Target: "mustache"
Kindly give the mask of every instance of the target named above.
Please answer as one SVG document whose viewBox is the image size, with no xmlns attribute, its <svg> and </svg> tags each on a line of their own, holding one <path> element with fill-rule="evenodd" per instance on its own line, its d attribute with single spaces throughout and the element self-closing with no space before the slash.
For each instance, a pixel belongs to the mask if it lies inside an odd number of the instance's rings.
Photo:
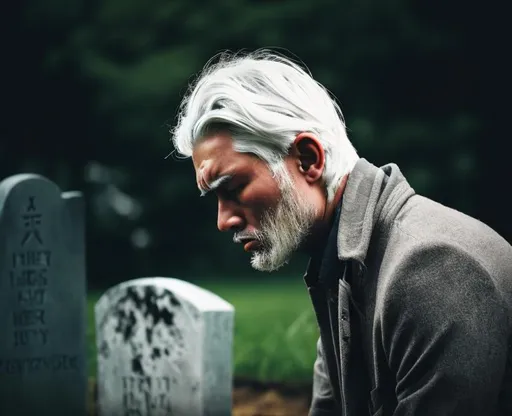
<svg viewBox="0 0 512 416">
<path fill-rule="evenodd" d="M 260 240 L 260 233 L 256 232 L 236 232 L 233 237 L 233 242 L 236 243 L 241 243 L 245 240 Z"/>
</svg>

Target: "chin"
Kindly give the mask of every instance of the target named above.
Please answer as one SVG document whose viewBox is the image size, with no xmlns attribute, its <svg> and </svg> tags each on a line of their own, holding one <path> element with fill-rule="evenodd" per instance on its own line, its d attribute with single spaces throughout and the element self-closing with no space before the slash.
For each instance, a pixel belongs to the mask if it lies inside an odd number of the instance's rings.
<svg viewBox="0 0 512 416">
<path fill-rule="evenodd" d="M 285 255 L 278 253 L 280 255 L 271 255 L 276 253 L 255 252 L 251 259 L 251 265 L 255 270 L 265 272 L 273 272 L 278 270 L 288 263 L 291 255 Z"/>
</svg>

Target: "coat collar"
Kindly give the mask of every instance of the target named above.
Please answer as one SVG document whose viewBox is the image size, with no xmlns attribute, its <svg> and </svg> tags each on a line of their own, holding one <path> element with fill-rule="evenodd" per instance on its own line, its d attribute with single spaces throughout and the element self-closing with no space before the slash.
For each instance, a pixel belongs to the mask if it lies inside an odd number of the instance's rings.
<svg viewBox="0 0 512 416">
<path fill-rule="evenodd" d="M 388 164 L 379 168 L 370 163 L 366 159 L 362 158 L 357 162 L 349 176 L 346 188 L 343 195 L 343 201 L 339 223 L 337 239 L 338 255 L 339 260 L 355 260 L 364 265 L 365 260 L 373 231 L 378 228 L 383 232 L 387 233 L 403 204 L 415 193 L 404 177 L 396 164 Z"/>
<path fill-rule="evenodd" d="M 370 163 L 366 159 L 362 158 L 357 162 L 349 176 L 343 196 L 335 211 L 333 225 L 328 237 L 325 248 L 321 255 L 310 259 L 304 278 L 307 285 L 312 286 L 319 283 L 326 287 L 339 278 L 339 261 L 344 262 L 354 260 L 365 266 L 365 261 L 373 231 L 377 228 L 382 232 L 387 233 L 403 204 L 415 193 L 404 177 L 396 164 L 388 164 L 379 168 Z"/>
<path fill-rule="evenodd" d="M 325 246 L 321 254 L 315 256 L 310 259 L 304 279 L 306 283 L 309 287 L 313 286 L 319 283 L 325 288 L 330 287 L 335 280 L 337 281 L 338 275 L 337 270 L 339 270 L 339 262 L 337 254 L 337 239 L 343 198 L 341 199 L 335 210 L 333 224 L 328 236 Z"/>
</svg>

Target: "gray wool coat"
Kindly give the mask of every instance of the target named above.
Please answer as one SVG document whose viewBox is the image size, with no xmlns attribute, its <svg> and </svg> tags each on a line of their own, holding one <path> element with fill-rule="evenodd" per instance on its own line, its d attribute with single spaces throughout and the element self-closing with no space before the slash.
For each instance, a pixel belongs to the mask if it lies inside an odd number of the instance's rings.
<svg viewBox="0 0 512 416">
<path fill-rule="evenodd" d="M 512 247 L 492 229 L 475 219 L 416 194 L 395 164 L 387 164 L 380 169 L 361 158 L 351 173 L 328 240 L 322 256 L 311 259 L 304 277 L 317 317 L 320 331 L 314 373 L 311 416 L 357 415 L 394 416 L 453 416 L 512 415 Z"/>
</svg>

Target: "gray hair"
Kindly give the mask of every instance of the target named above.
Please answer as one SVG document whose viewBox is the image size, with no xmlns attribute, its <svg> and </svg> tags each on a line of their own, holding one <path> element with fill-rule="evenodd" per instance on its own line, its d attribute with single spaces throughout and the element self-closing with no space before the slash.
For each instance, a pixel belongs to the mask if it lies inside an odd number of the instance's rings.
<svg viewBox="0 0 512 416">
<path fill-rule="evenodd" d="M 289 59 L 274 52 L 260 50 L 246 55 L 223 53 L 212 58 L 206 65 L 195 84 L 191 85 L 180 106 L 177 126 L 171 130 L 172 140 L 177 151 L 186 157 L 190 157 L 196 144 L 215 130 L 226 130 L 232 134 L 234 150 L 239 152 L 252 153 L 267 163 L 275 176 L 284 170 L 283 160 L 297 135 L 302 132 L 310 132 L 316 135 L 324 148 L 325 156 L 325 167 L 323 175 L 328 201 L 332 201 L 343 176 L 351 171 L 358 158 L 357 152 L 348 138 L 342 112 L 334 97 L 304 69 Z M 212 61 L 216 57 L 220 58 L 216 64 Z"/>
</svg>

